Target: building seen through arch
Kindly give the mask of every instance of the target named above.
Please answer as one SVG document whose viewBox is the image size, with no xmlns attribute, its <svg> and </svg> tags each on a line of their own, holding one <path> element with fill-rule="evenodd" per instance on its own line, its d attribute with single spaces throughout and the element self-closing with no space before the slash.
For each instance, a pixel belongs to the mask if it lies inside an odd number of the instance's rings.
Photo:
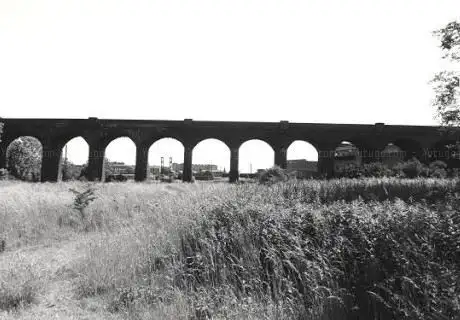
<svg viewBox="0 0 460 320">
<path fill-rule="evenodd" d="M 360 153 L 358 148 L 352 143 L 347 141 L 342 141 L 336 148 L 334 154 L 334 172 L 338 173 L 343 171 L 350 167 L 361 166 L 363 162 L 362 157 Z"/>
<path fill-rule="evenodd" d="M 385 165 L 391 168 L 400 163 L 404 161 L 407 156 L 405 152 L 398 146 L 392 143 L 389 143 L 383 150 L 381 154 L 381 162 Z"/>
<path fill-rule="evenodd" d="M 289 173 L 293 174 L 300 179 L 314 177 L 318 175 L 318 151 L 313 145 L 306 141 L 301 140 L 297 140 L 292 142 L 287 150 L 287 157 L 286 168 Z"/>
</svg>

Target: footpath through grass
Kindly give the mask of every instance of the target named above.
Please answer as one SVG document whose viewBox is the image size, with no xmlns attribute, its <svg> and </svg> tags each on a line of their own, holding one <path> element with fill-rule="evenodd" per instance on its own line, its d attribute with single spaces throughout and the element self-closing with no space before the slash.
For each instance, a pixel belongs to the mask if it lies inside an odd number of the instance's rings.
<svg viewBox="0 0 460 320">
<path fill-rule="evenodd" d="M 85 189 L 85 184 L 0 184 L 0 234 L 6 239 L 7 253 L 32 245 L 72 241 L 84 243 L 80 256 L 66 264 L 74 301 L 97 301 L 99 308 L 94 309 L 93 318 L 177 319 L 455 319 L 460 313 L 460 251 L 459 182 L 455 180 L 421 179 L 409 180 L 387 179 L 303 181 L 263 185 L 196 184 L 192 185 L 96 184 L 95 200 L 87 208 L 83 221 L 71 206 L 74 195 L 68 188 Z M 0 278 L 0 308 L 16 317 L 40 304 L 32 298 L 38 292 L 25 275 L 22 283 L 15 282 L 18 297 L 22 286 L 28 296 L 17 305 L 5 299 L 12 291 L 13 276 L 3 272 Z M 92 241 L 82 241 L 90 236 Z"/>
</svg>

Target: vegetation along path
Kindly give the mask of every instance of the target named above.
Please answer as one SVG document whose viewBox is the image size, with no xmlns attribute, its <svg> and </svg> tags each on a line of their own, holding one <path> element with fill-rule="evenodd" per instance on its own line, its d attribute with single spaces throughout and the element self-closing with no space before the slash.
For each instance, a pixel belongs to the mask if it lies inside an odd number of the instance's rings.
<svg viewBox="0 0 460 320">
<path fill-rule="evenodd" d="M 6 240 L 6 250 L 0 254 L 0 319 L 11 319 L 319 319 L 323 320 L 354 319 L 444 319 L 457 320 L 460 313 L 460 182 L 456 179 L 344 179 L 325 181 L 278 181 L 274 176 L 260 184 L 146 184 L 124 183 L 88 184 L 81 182 L 49 184 L 31 184 L 15 182 L 0 182 L 0 237 Z"/>
</svg>

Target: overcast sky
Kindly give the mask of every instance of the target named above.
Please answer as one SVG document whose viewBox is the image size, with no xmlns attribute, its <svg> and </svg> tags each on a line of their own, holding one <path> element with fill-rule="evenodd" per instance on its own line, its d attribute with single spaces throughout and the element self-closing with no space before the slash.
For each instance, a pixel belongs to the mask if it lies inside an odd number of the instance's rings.
<svg viewBox="0 0 460 320">
<path fill-rule="evenodd" d="M 460 1 L 387 0 L 383 1 L 367 0 L 265 0 L 129 1 L 107 0 L 0 0 L 0 117 L 11 117 L 170 119 L 274 121 L 357 123 L 419 124 L 424 125 L 436 124 L 431 100 L 433 95 L 429 83 L 434 73 L 445 67 L 437 41 L 432 32 L 460 16 Z M 212 161 L 228 168 L 228 159 L 216 144 L 210 143 L 194 154 L 194 162 Z M 241 151 L 241 163 L 245 166 L 263 167 L 273 162 L 261 148 L 254 146 Z M 109 158 L 134 163 L 135 153 L 130 151 L 130 144 L 119 143 L 116 149 L 111 145 L 107 151 Z M 159 162 L 159 154 L 179 160 L 183 151 L 167 151 L 172 143 L 152 147 L 152 162 Z M 73 143 L 70 152 L 76 162 L 85 161 L 82 144 Z M 291 152 L 290 157 L 307 157 Z M 305 151 L 310 158 L 315 156 L 311 151 Z M 251 151 L 255 154 L 251 158 L 245 154 Z"/>
</svg>

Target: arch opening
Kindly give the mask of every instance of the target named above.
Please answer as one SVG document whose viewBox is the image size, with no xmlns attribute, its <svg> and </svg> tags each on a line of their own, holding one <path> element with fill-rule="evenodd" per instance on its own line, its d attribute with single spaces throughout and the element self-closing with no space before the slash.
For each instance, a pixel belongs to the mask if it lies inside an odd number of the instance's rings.
<svg viewBox="0 0 460 320">
<path fill-rule="evenodd" d="M 80 136 L 79 137 L 75 137 L 68 141 L 63 147 L 61 155 L 60 176 L 63 181 L 76 180 L 84 176 L 84 170 L 88 163 L 89 153 L 89 146 L 86 140 Z"/>
<path fill-rule="evenodd" d="M 155 180 L 160 180 L 166 176 L 167 176 L 171 179 L 176 179 L 181 178 L 184 161 L 184 146 L 179 140 L 172 138 L 163 138 L 154 142 L 150 147 L 148 151 L 148 179 Z"/>
<path fill-rule="evenodd" d="M 406 159 L 407 155 L 407 154 L 401 147 L 394 143 L 390 142 L 382 149 L 380 156 L 381 162 L 388 167 L 392 168 L 393 167 L 402 162 Z"/>
<path fill-rule="evenodd" d="M 200 141 L 194 148 L 192 156 L 192 173 L 196 180 L 222 180 L 227 177 L 230 169 L 230 150 L 226 144 L 220 140 L 211 138 Z"/>
<path fill-rule="evenodd" d="M 287 171 L 295 174 L 297 178 L 307 178 L 312 177 L 317 175 L 318 169 L 318 152 L 316 148 L 311 144 L 305 141 L 301 140 L 296 140 L 290 144 L 287 150 Z"/>
<path fill-rule="evenodd" d="M 38 182 L 41 178 L 42 156 L 43 151 L 43 147 L 39 139 L 32 136 L 20 136 L 11 142 L 8 146 L 6 152 L 6 168 L 11 176 L 19 180 Z"/>
<path fill-rule="evenodd" d="M 335 149 L 334 152 L 334 167 L 333 165 L 334 174 L 341 174 L 353 167 L 357 167 L 362 165 L 362 158 L 359 151 L 358 147 L 350 141 L 341 141 Z"/>
<path fill-rule="evenodd" d="M 389 145 L 393 144 L 394 145 L 401 149 L 401 153 L 400 153 L 399 157 L 402 158 L 402 161 L 407 161 L 413 158 L 417 158 L 419 160 L 423 161 L 423 152 L 422 148 L 418 142 L 414 140 L 410 139 L 398 139 L 390 142 Z"/>
<path fill-rule="evenodd" d="M 134 179 L 136 159 L 136 144 L 128 137 L 120 137 L 111 141 L 106 147 L 105 152 L 103 176 L 107 182 L 132 180 Z"/>
<path fill-rule="evenodd" d="M 275 162 L 274 157 L 275 154 L 273 148 L 266 142 L 262 140 L 257 139 L 253 139 L 245 142 L 240 146 L 239 151 L 239 167 L 240 177 L 246 178 L 249 177 L 253 177 L 256 173 L 269 168 L 273 167 Z"/>
</svg>

